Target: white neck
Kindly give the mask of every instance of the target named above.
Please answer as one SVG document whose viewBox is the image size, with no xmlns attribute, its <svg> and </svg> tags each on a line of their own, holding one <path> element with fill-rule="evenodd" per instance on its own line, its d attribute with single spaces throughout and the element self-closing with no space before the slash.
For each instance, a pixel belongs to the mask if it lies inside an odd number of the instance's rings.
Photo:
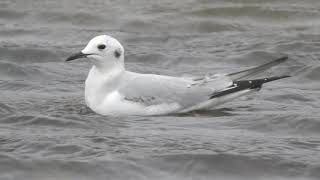
<svg viewBox="0 0 320 180">
<path fill-rule="evenodd" d="M 94 66 L 97 70 L 101 72 L 101 73 L 108 74 L 112 72 L 117 69 L 123 69 L 124 71 L 124 60 L 123 56 L 118 59 L 114 57 L 106 59 L 92 59 Z"/>
<path fill-rule="evenodd" d="M 119 86 L 120 79 L 124 73 L 125 69 L 122 65 L 114 61 L 109 62 L 111 63 L 105 63 L 101 64 L 101 63 L 94 62 L 94 66 L 91 69 L 86 80 L 85 87 L 85 96 L 86 102 L 89 107 L 95 107 L 99 106 L 110 93 L 116 90 Z"/>
</svg>

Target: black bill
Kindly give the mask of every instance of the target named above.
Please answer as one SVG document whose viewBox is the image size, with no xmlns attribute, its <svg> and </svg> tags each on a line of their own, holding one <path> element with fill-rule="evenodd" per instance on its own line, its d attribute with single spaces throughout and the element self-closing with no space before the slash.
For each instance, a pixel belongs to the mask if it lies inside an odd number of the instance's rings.
<svg viewBox="0 0 320 180">
<path fill-rule="evenodd" d="M 77 52 L 79 53 L 76 53 L 67 58 L 66 61 L 70 61 L 75 60 L 80 58 L 84 58 L 88 56 L 90 54 L 85 54 L 81 52 Z"/>
</svg>

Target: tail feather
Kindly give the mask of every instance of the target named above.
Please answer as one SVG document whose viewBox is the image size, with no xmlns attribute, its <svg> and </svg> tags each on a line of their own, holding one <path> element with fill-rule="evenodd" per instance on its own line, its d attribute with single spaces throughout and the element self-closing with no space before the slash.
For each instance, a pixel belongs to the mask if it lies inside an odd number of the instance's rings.
<svg viewBox="0 0 320 180">
<path fill-rule="evenodd" d="M 288 59 L 288 56 L 284 56 L 282 57 L 265 64 L 261 65 L 260 66 L 245 70 L 233 73 L 228 74 L 227 76 L 228 76 L 234 81 L 240 80 L 244 79 L 249 78 L 256 75 L 261 73 L 270 68 L 284 62 Z"/>
</svg>

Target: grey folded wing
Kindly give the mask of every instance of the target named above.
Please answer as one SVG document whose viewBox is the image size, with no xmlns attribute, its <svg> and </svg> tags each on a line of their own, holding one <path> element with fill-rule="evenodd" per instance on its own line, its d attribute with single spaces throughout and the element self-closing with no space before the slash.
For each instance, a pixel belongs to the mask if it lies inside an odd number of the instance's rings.
<svg viewBox="0 0 320 180">
<path fill-rule="evenodd" d="M 183 108 L 195 105 L 204 101 L 208 100 L 212 94 L 216 89 L 212 86 L 212 82 L 205 84 L 200 84 L 190 79 L 179 78 L 177 77 L 163 76 L 151 74 L 141 74 L 130 72 L 126 72 L 122 81 L 123 82 L 118 90 L 125 100 L 134 102 L 142 104 L 147 106 L 152 105 L 177 103 Z M 229 82 L 223 82 L 226 84 L 225 87 L 231 83 Z"/>
</svg>

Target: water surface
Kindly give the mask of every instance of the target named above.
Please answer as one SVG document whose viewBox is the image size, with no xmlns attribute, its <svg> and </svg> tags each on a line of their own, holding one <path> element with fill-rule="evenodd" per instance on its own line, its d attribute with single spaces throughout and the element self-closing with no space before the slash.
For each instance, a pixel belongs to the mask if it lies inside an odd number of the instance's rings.
<svg viewBox="0 0 320 180">
<path fill-rule="evenodd" d="M 27 180 L 58 179 L 74 180 L 95 179 L 168 179 L 275 180 L 308 180 L 320 178 L 320 104 L 320 64 L 320 2 L 316 0 L 269 0 L 262 2 L 258 0 L 225 1 L 219 0 L 154 1 L 138 0 L 94 0 L 90 1 L 48 0 L 1 0 L 0 6 L 0 179 L 6 180 L 21 179 Z M 85 78 L 91 65 L 89 61 L 82 60 L 72 63 L 65 63 L 64 59 L 72 53 L 80 51 L 92 37 L 101 34 L 109 34 L 119 39 L 126 49 L 126 68 L 132 71 L 180 76 L 193 76 L 211 73 L 231 72 L 261 64 L 283 54 L 289 54 L 290 60 L 279 67 L 271 69 L 266 75 L 282 73 L 291 73 L 295 77 L 267 84 L 258 94 L 228 103 L 212 111 L 196 112 L 179 116 L 129 117 L 117 118 L 97 115 L 86 108 L 83 96 Z"/>
</svg>

